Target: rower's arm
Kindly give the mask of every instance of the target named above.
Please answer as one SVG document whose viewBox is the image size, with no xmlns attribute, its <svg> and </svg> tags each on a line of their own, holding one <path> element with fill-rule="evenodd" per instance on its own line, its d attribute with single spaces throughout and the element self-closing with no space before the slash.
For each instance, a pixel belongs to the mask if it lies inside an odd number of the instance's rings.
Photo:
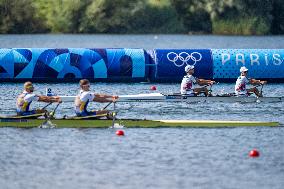
<svg viewBox="0 0 284 189">
<path fill-rule="evenodd" d="M 267 83 L 267 81 L 263 81 L 254 79 L 250 79 L 250 84 L 254 85 L 258 85 L 262 84 L 263 85 Z"/>
<path fill-rule="evenodd" d="M 101 103 L 106 102 L 115 102 L 118 98 L 118 96 L 114 96 L 102 94 L 95 94 L 95 96 L 93 100 L 93 101 L 98 102 L 103 102 Z"/>
<path fill-rule="evenodd" d="M 215 81 L 202 79 L 197 79 L 197 81 L 198 85 L 202 85 L 200 86 L 205 85 L 211 85 L 215 83 Z"/>
<path fill-rule="evenodd" d="M 58 96 L 45 96 L 41 95 L 40 97 L 39 95 L 39 100 L 37 101 L 44 102 L 48 102 L 46 103 L 55 102 L 61 103 L 62 101 L 60 97 Z"/>
</svg>

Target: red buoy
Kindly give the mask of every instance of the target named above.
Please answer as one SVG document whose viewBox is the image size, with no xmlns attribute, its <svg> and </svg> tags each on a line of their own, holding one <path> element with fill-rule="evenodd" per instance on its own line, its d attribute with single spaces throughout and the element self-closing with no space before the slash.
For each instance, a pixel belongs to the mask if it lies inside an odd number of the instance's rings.
<svg viewBox="0 0 284 189">
<path fill-rule="evenodd" d="M 151 89 L 152 90 L 156 90 L 157 89 L 156 86 L 151 86 L 150 90 Z"/>
<path fill-rule="evenodd" d="M 117 130 L 116 133 L 116 135 L 120 136 L 124 136 L 124 131 L 122 130 Z"/>
<path fill-rule="evenodd" d="M 259 154 L 258 150 L 254 149 L 250 151 L 249 154 L 250 157 L 259 157 L 260 153 Z"/>
</svg>

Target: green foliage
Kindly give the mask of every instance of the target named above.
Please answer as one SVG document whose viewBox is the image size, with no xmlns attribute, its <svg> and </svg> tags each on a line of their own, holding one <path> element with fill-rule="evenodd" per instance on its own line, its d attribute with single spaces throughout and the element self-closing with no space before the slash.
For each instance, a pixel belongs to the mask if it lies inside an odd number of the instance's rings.
<svg viewBox="0 0 284 189">
<path fill-rule="evenodd" d="M 274 34 L 284 34 L 284 5 L 283 0 L 273 0 L 273 6 L 272 17 L 271 32 Z"/>
<path fill-rule="evenodd" d="M 206 11 L 205 2 L 204 0 L 170 0 L 177 11 L 178 15 L 184 26 L 189 33 L 193 32 L 198 33 L 211 33 L 212 29 L 209 13 Z"/>
<path fill-rule="evenodd" d="M 35 33 L 42 32 L 46 31 L 45 27 L 42 25 L 42 21 L 41 18 L 35 17 L 34 18 L 35 10 L 35 9 L 32 4 L 32 0 L 0 0 L 0 33 Z"/>
<path fill-rule="evenodd" d="M 260 35 L 269 34 L 270 30 L 271 19 L 272 3 L 268 0 L 262 0 L 262 4 L 257 0 L 233 0 L 231 4 L 223 4 L 222 8 L 218 10 L 219 9 L 211 9 L 212 20 L 213 28 L 213 34 L 224 34 L 245 35 Z"/>
<path fill-rule="evenodd" d="M 49 28 L 51 32 L 59 33 L 77 33 L 81 21 L 83 17 L 83 14 L 86 8 L 91 2 L 90 0 L 83 0 L 85 1 L 77 0 L 33 0 L 33 3 L 37 9 L 37 16 L 45 19 L 45 25 Z"/>
<path fill-rule="evenodd" d="M 80 32 L 84 32 L 91 33 L 95 32 L 98 33 L 178 33 L 183 32 L 182 26 L 178 20 L 176 14 L 175 9 L 169 6 L 154 6 L 156 2 L 152 1 L 150 2 L 147 0 L 132 0 L 131 3 L 127 0 L 96 0 L 87 8 L 85 18 L 80 27 Z"/>
<path fill-rule="evenodd" d="M 225 19 L 220 19 L 213 21 L 213 28 L 214 34 L 222 34 L 229 35 L 227 34 L 234 35 L 259 35 L 268 34 L 270 29 L 269 26 L 264 19 L 260 18 L 252 17 L 254 18 L 239 18 L 227 20 Z"/>
<path fill-rule="evenodd" d="M 136 10 L 135 7 L 137 6 L 139 7 L 141 3 L 139 0 L 134 0 L 130 2 L 127 0 L 95 0 L 87 7 L 84 20 L 81 25 L 80 31 L 90 33 L 94 32 L 101 33 L 126 33 L 128 26 L 128 22 L 130 18 Z"/>
<path fill-rule="evenodd" d="M 185 30 L 182 23 L 178 19 L 176 11 L 172 7 L 166 6 L 153 6 L 153 4 L 145 4 L 145 5 L 135 12 L 135 13 L 131 18 L 129 24 L 129 32 L 138 33 L 183 33 L 186 31 Z"/>
<path fill-rule="evenodd" d="M 202 33 L 247 35 L 278 34 L 284 34 L 284 7 L 283 0 L 130 0 L 31 0 L 0 0 L 0 33 L 43 33 L 47 32 L 58 33 Z"/>
<path fill-rule="evenodd" d="M 183 20 L 183 22 L 186 27 L 188 31 L 201 32 L 209 32 L 215 34 L 225 34 L 248 35 L 255 35 L 268 34 L 270 31 L 272 17 L 273 7 L 271 0 L 262 0 L 261 2 L 258 0 L 172 0 L 172 4 L 173 4 L 180 14 L 179 15 Z"/>
</svg>

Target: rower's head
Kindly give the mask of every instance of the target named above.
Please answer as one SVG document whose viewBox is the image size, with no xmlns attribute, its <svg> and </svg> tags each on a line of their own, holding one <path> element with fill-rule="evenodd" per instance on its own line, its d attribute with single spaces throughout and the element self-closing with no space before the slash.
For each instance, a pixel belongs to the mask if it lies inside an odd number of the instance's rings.
<svg viewBox="0 0 284 189">
<path fill-rule="evenodd" d="M 24 85 L 24 89 L 28 92 L 33 92 L 34 90 L 34 88 L 32 82 L 28 81 L 29 82 L 25 82 Z"/>
<path fill-rule="evenodd" d="M 246 76 L 248 71 L 248 69 L 244 66 L 240 68 L 240 71 L 242 76 Z"/>
<path fill-rule="evenodd" d="M 82 79 L 82 81 L 81 79 L 79 83 L 82 90 L 87 91 L 90 89 L 90 84 L 89 80 L 85 79 Z"/>
<path fill-rule="evenodd" d="M 187 65 L 185 68 L 185 72 L 188 74 L 193 74 L 194 72 L 194 66 L 192 65 Z"/>
</svg>

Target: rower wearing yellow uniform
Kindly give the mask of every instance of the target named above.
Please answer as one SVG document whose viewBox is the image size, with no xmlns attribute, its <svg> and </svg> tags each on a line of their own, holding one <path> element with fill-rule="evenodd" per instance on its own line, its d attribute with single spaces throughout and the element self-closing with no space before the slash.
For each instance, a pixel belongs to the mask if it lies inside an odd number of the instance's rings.
<svg viewBox="0 0 284 189">
<path fill-rule="evenodd" d="M 47 103 L 56 102 L 60 103 L 62 102 L 60 97 L 56 96 L 47 96 L 34 94 L 34 88 L 32 82 L 25 82 L 24 85 L 24 90 L 19 96 L 18 94 L 16 105 L 17 109 L 17 115 L 21 116 L 25 116 L 37 114 L 42 114 L 46 112 L 47 111 L 42 109 L 30 110 L 30 106 L 33 101 L 45 102 Z"/>
<path fill-rule="evenodd" d="M 77 116 L 82 117 L 96 115 L 102 114 L 106 114 L 110 111 L 106 110 L 98 110 L 88 111 L 87 109 L 88 103 L 93 101 L 98 102 L 102 102 L 100 103 L 107 102 L 115 102 L 118 97 L 119 96 L 114 96 L 103 94 L 96 94 L 90 91 L 90 83 L 87 79 L 83 79 L 79 82 L 81 90 L 77 96 L 76 95 L 75 102 L 75 112 Z"/>
</svg>

